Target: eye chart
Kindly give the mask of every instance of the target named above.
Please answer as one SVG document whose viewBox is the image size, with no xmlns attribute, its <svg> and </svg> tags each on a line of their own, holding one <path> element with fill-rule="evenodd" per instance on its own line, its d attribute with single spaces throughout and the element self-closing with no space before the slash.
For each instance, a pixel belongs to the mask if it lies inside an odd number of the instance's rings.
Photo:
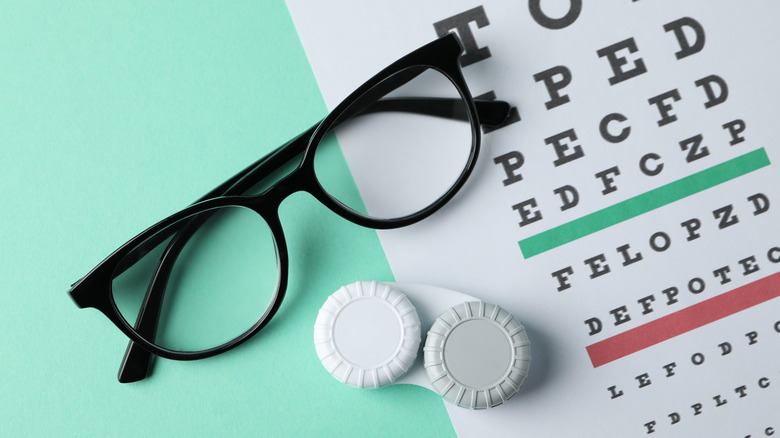
<svg viewBox="0 0 780 438">
<path fill-rule="evenodd" d="M 450 406 L 446 408 L 460 437 L 500 433 L 529 436 L 688 436 L 761 437 L 780 433 L 780 179 L 776 105 L 780 98 L 776 54 L 780 31 L 774 23 L 780 8 L 775 2 L 627 0 L 584 2 L 575 0 L 396 2 L 287 2 L 327 104 L 331 108 L 367 78 L 408 51 L 449 32 L 457 32 L 464 44 L 463 72 L 474 96 L 509 101 L 514 110 L 506 126 L 484 133 L 479 165 L 464 190 L 440 213 L 408 229 L 378 233 L 397 281 L 427 283 L 458 290 L 504 306 L 523 322 L 531 339 L 533 360 L 526 384 L 512 400 L 494 409 L 476 412 Z"/>
</svg>

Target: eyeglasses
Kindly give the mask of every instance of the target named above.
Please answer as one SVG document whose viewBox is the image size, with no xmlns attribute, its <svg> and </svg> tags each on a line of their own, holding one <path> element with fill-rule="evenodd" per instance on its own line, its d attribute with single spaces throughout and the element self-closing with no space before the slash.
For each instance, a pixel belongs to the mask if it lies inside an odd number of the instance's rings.
<svg viewBox="0 0 780 438">
<path fill-rule="evenodd" d="M 413 224 L 433 214 L 456 194 L 474 168 L 480 146 L 480 125 L 498 127 L 508 118 L 509 106 L 506 102 L 472 99 L 458 64 L 463 48 L 456 34 L 448 34 L 402 57 L 360 86 L 320 122 L 240 172 L 190 206 L 162 220 L 127 242 L 71 287 L 69 293 L 80 308 L 95 307 L 108 317 L 130 340 L 118 377 L 124 383 L 143 379 L 149 371 L 152 355 L 179 360 L 203 359 L 232 349 L 260 331 L 279 310 L 287 285 L 288 256 L 278 210 L 285 197 L 302 190 L 309 193 L 335 213 L 356 224 L 377 229 L 391 229 Z"/>
</svg>

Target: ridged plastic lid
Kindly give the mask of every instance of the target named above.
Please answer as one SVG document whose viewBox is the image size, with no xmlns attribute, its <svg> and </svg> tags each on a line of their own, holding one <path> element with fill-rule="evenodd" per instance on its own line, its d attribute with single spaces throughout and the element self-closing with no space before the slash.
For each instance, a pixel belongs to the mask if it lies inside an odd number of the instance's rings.
<svg viewBox="0 0 780 438">
<path fill-rule="evenodd" d="M 497 305 L 476 301 L 461 304 L 451 308 L 438 317 L 428 333 L 423 351 L 426 372 L 434 388 L 446 400 L 458 406 L 473 409 L 482 409 L 494 407 L 503 403 L 516 393 L 526 378 L 530 364 L 530 343 L 524 328 L 512 315 Z"/>
<path fill-rule="evenodd" d="M 324 367 L 338 380 L 351 386 L 361 388 L 376 388 L 388 385 L 404 375 L 411 367 L 417 355 L 421 338 L 420 320 L 414 307 L 405 295 L 390 286 L 375 282 L 358 282 L 344 286 L 330 296 L 320 310 L 315 323 L 314 337 L 316 351 Z"/>
</svg>

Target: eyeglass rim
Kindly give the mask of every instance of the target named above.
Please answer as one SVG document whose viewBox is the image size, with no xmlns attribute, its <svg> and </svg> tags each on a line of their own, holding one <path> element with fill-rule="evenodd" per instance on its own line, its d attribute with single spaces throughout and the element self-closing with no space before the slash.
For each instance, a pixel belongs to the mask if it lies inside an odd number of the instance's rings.
<svg viewBox="0 0 780 438">
<path fill-rule="evenodd" d="M 130 240 L 115 251 L 71 289 L 72 296 L 75 289 L 84 290 L 105 290 L 107 294 L 82 294 L 74 299 L 79 307 L 92 307 L 100 311 L 107 317 L 129 338 L 154 354 L 168 359 L 181 360 L 194 360 L 206 358 L 230 350 L 253 336 L 271 320 L 280 307 L 286 292 L 289 264 L 289 258 L 284 234 L 278 219 L 258 208 L 256 199 L 244 196 L 227 196 L 207 200 L 188 207 L 172 215 L 153 225 Z M 259 215 L 269 227 L 276 247 L 277 263 L 277 285 L 272 297 L 263 315 L 246 331 L 230 341 L 211 348 L 194 351 L 183 351 L 171 349 L 151 342 L 139 333 L 124 317 L 114 299 L 113 286 L 114 273 L 123 259 L 149 239 L 173 225 L 205 212 L 232 207 L 243 207 Z"/>
<path fill-rule="evenodd" d="M 315 197 L 332 211 L 344 218 L 359 225 L 375 229 L 387 229 L 398 228 L 414 224 L 430 216 L 440 209 L 459 192 L 475 168 L 481 145 L 481 133 L 476 105 L 461 70 L 459 56 L 464 50 L 462 44 L 456 34 L 450 33 L 419 48 L 386 67 L 360 86 L 337 105 L 318 126 L 310 138 L 301 166 L 314 177 L 316 192 L 309 190 Z M 468 158 L 463 169 L 452 185 L 438 199 L 419 211 L 396 218 L 378 218 L 360 213 L 339 201 L 322 186 L 314 169 L 314 157 L 324 138 L 333 128 L 356 101 L 385 81 L 404 70 L 413 67 L 425 67 L 441 73 L 455 87 L 466 106 L 472 141 Z"/>
</svg>

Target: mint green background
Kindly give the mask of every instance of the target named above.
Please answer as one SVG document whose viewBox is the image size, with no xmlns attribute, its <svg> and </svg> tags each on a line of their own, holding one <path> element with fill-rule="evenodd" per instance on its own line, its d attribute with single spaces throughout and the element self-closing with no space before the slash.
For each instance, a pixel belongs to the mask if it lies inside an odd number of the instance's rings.
<svg viewBox="0 0 780 438">
<path fill-rule="evenodd" d="M 272 148 L 325 116 L 326 110 L 283 0 L 218 2 L 40 1 L 0 2 L 0 277 L 2 281 L 0 316 L 0 436 L 450 436 L 454 434 L 441 399 L 427 390 L 405 385 L 373 391 L 351 389 L 330 378 L 319 363 L 312 345 L 312 327 L 319 306 L 336 287 L 361 279 L 393 279 L 375 233 L 343 221 L 305 194 L 294 195 L 281 206 L 292 263 L 288 295 L 278 316 L 261 334 L 233 352 L 196 362 L 157 361 L 153 376 L 138 384 L 120 385 L 116 380 L 117 367 L 127 342 L 97 310 L 78 310 L 66 294 L 67 287 L 118 246 L 150 224 L 183 207 Z"/>
</svg>

